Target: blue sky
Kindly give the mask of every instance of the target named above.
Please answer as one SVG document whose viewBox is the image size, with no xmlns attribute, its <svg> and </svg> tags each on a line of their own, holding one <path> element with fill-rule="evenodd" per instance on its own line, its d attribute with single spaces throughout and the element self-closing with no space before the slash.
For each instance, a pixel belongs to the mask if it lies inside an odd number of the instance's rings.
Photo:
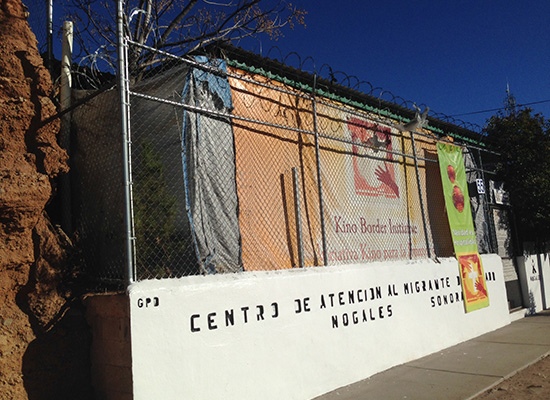
<svg viewBox="0 0 550 400">
<path fill-rule="evenodd" d="M 342 0 L 338 2 L 323 0 L 313 1 L 295 0 L 291 2 L 307 10 L 306 28 L 298 27 L 293 30 L 285 30 L 285 37 L 275 42 L 266 38 L 241 44 L 244 48 L 267 55 L 271 46 L 277 46 L 283 55 L 296 51 L 303 59 L 313 57 L 317 71 L 324 64 L 391 92 L 395 95 L 419 104 L 425 103 L 434 111 L 451 116 L 502 107 L 508 82 L 518 104 L 550 100 L 550 2 L 537 0 L 524 2 L 504 0 L 464 1 L 368 1 Z M 494 112 L 455 117 L 482 126 Z M 550 119 L 550 102 L 530 106 Z M 307 62 L 304 69 L 313 71 L 313 62 Z M 272 58 L 277 58 L 278 52 L 271 51 Z"/>
<path fill-rule="evenodd" d="M 247 49 L 274 58 L 294 52 L 303 60 L 310 56 L 314 61 L 305 62 L 303 69 L 309 72 L 320 71 L 325 63 L 333 69 L 355 77 L 411 102 L 428 105 L 432 110 L 483 126 L 493 112 L 463 115 L 474 112 L 502 107 L 508 82 L 518 104 L 547 101 L 529 106 L 550 119 L 550 89 L 550 2 L 546 0 L 518 1 L 505 0 L 459 1 L 378 1 L 342 0 L 338 1 L 318 0 L 287 0 L 307 11 L 306 28 L 284 29 L 285 36 L 274 42 L 265 36 L 237 44 Z M 29 22 L 41 23 L 46 11 L 44 0 L 30 0 L 33 12 Z M 54 21 L 60 21 L 60 9 L 54 9 Z M 297 57 L 288 57 L 289 65 L 297 66 Z M 269 4 L 278 0 L 263 0 Z M 273 46 L 277 46 L 277 51 L 269 51 Z"/>
</svg>

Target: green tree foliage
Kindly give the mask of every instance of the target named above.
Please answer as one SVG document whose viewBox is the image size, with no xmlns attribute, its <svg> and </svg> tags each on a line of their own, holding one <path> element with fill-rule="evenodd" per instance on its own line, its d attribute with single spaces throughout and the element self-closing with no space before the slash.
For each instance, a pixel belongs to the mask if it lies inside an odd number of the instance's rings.
<svg viewBox="0 0 550 400">
<path fill-rule="evenodd" d="M 539 242 L 550 240 L 550 122 L 539 114 L 533 115 L 531 109 L 527 108 L 519 111 L 510 116 L 495 116 L 490 119 L 485 129 L 488 143 L 501 155 L 495 159 L 499 179 L 505 182 L 505 188 L 508 192 L 518 223 L 518 230 L 524 240 Z"/>
<path fill-rule="evenodd" d="M 169 193 L 164 172 L 165 168 L 158 153 L 149 142 L 143 142 L 138 145 L 140 155 L 139 162 L 136 166 L 134 180 L 134 208 L 136 239 L 136 251 L 138 276 L 143 278 L 154 277 L 159 278 L 176 275 L 182 275 L 176 271 L 189 265 L 184 265 L 189 253 L 186 248 L 186 241 L 176 230 L 175 226 L 176 206 L 176 199 Z"/>
</svg>

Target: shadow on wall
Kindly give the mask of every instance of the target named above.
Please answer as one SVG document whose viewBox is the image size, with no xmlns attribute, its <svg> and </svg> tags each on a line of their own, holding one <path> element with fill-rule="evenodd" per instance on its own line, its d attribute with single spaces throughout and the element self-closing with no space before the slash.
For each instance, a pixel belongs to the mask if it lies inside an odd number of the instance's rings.
<svg viewBox="0 0 550 400">
<path fill-rule="evenodd" d="M 68 399 L 90 400 L 94 398 L 90 382 L 90 348 L 91 338 L 90 329 L 85 320 L 82 308 L 73 306 L 61 311 L 65 314 L 49 330 L 31 322 L 36 338 L 29 345 L 23 357 L 22 368 L 24 385 L 29 400 L 61 400 Z"/>
<path fill-rule="evenodd" d="M 527 316 L 535 315 L 536 313 L 537 306 L 536 304 L 534 295 L 532 291 L 529 291 L 529 300 L 528 309 L 526 313 L 526 317 Z"/>
</svg>

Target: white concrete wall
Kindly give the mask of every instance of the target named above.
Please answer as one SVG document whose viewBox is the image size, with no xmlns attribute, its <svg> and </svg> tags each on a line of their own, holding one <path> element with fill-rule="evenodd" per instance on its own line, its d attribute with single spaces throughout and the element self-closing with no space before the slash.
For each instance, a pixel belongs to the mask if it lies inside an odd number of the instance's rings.
<svg viewBox="0 0 550 400">
<path fill-rule="evenodd" d="M 410 262 L 379 263 L 298 270 L 249 273 L 138 282 L 129 288 L 130 302 L 134 399 L 242 399 L 304 400 L 367 377 L 398 364 L 415 359 L 508 324 L 509 318 L 501 260 L 497 255 L 482 256 L 491 306 L 468 314 L 464 311 L 458 279 L 457 259 L 443 259 L 440 264 L 429 260 Z M 226 312 L 234 318 L 226 321 Z"/>
<path fill-rule="evenodd" d="M 546 309 L 550 308 L 550 253 L 547 252 L 540 255 L 540 277 L 541 291 L 541 295 L 543 306 Z"/>
<path fill-rule="evenodd" d="M 546 308 L 550 307 L 550 263 L 549 259 L 550 255 L 547 253 L 536 253 L 532 251 L 526 252 L 523 256 L 517 257 L 517 261 L 522 291 L 524 306 L 528 309 L 527 314 L 533 314 L 541 311 Z"/>
</svg>

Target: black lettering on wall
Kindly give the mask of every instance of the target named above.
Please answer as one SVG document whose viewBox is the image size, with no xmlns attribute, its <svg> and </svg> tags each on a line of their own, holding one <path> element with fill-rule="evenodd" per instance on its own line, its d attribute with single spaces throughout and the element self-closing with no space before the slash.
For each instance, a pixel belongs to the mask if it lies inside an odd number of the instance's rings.
<svg viewBox="0 0 550 400">
<path fill-rule="evenodd" d="M 209 313 L 207 317 L 208 325 L 209 330 L 213 330 L 217 329 L 217 324 L 216 326 L 214 317 L 216 316 L 216 313 L 214 312 L 210 313 Z"/>
<path fill-rule="evenodd" d="M 248 323 L 248 315 L 247 313 L 249 309 L 249 307 L 242 307 L 241 310 L 243 311 L 244 323 Z"/>
<path fill-rule="evenodd" d="M 200 330 L 200 328 L 195 325 L 195 320 L 201 316 L 198 314 L 193 314 L 190 318 L 190 322 L 191 332 L 199 332 Z"/>
<path fill-rule="evenodd" d="M 274 302 L 271 304 L 273 311 L 272 318 L 277 318 L 279 316 L 278 305 L 276 302 Z"/>
<path fill-rule="evenodd" d="M 264 315 L 263 317 L 264 311 L 264 307 L 261 305 L 257 305 L 257 311 L 258 309 L 257 316 L 257 321 L 264 320 Z"/>
<path fill-rule="evenodd" d="M 225 310 L 225 325 L 228 326 L 234 326 L 234 310 L 232 309 L 228 310 Z"/>
</svg>

